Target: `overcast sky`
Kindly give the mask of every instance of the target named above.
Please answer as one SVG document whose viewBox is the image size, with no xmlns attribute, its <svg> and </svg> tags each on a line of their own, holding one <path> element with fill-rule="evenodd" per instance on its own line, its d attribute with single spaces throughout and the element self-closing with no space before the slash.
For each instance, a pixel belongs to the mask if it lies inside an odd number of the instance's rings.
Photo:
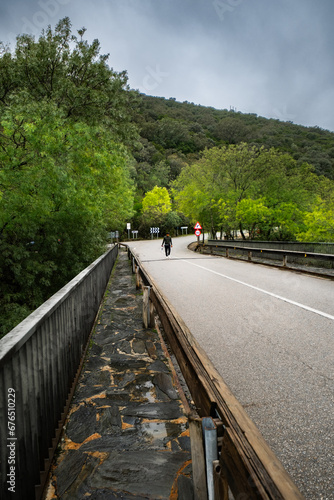
<svg viewBox="0 0 334 500">
<path fill-rule="evenodd" d="M 244 113 L 252 113 L 309 126 L 317 126 L 334 131 L 334 0 L 93 0 L 0 0 L 0 40 L 15 45 L 16 34 L 29 33 L 38 36 L 44 27 L 53 26 L 63 17 L 70 16 L 74 31 L 83 27 L 87 28 L 86 36 L 90 41 L 99 38 L 102 54 L 110 53 L 109 65 L 118 71 L 127 70 L 130 87 L 148 94 L 224 109 L 234 108 Z"/>
</svg>

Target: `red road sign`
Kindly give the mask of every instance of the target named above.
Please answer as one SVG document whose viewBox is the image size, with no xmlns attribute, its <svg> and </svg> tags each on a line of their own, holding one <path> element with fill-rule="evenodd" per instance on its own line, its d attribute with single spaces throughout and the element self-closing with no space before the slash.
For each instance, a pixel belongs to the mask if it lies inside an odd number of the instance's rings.
<svg viewBox="0 0 334 500">
<path fill-rule="evenodd" d="M 202 235 L 201 234 L 201 231 L 198 229 L 195 230 L 195 235 L 198 236 Z"/>
<path fill-rule="evenodd" d="M 200 231 L 202 228 L 202 227 L 198 221 L 194 227 L 195 230 L 199 229 Z"/>
</svg>

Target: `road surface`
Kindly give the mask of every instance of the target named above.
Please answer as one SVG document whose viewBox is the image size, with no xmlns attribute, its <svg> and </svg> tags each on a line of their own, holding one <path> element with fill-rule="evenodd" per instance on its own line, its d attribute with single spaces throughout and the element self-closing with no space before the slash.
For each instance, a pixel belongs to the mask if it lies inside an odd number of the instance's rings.
<svg viewBox="0 0 334 500">
<path fill-rule="evenodd" d="M 166 259 L 160 248 L 162 239 L 146 241 L 134 241 L 130 244 L 160 289 L 178 312 L 192 333 L 203 348 L 229 387 L 248 413 L 307 499 L 322 500 L 334 500 L 334 462 L 333 458 L 334 436 L 334 285 L 331 281 L 259 265 L 217 257 L 196 254 L 186 248 L 195 236 L 173 238 L 172 258 Z"/>
</svg>

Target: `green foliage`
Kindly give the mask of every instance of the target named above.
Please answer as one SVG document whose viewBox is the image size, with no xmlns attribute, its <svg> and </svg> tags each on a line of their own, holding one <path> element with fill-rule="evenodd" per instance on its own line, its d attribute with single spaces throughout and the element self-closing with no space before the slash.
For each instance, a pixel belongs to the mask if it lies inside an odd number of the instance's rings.
<svg viewBox="0 0 334 500">
<path fill-rule="evenodd" d="M 305 225 L 305 231 L 298 234 L 296 238 L 300 241 L 319 241 L 330 242 L 334 241 L 334 195 L 331 200 L 323 200 L 318 198 L 318 203 L 311 212 L 306 213 L 304 221 Z"/>
<path fill-rule="evenodd" d="M 193 221 L 200 219 L 205 226 L 214 230 L 217 226 L 228 234 L 241 223 L 236 214 L 237 203 L 246 197 L 254 201 L 262 199 L 265 207 L 272 211 L 271 224 L 262 224 L 254 234 L 258 237 L 295 239 L 297 232 L 304 231 L 301 212 L 311 210 L 310 194 L 319 188 L 319 178 L 334 179 L 334 133 L 315 127 L 305 127 L 286 122 L 233 111 L 219 110 L 176 100 L 142 95 L 142 100 L 135 116 L 141 135 L 140 144 L 134 151 L 138 196 L 142 196 L 156 185 L 170 189 L 179 176 L 182 187 L 182 200 L 177 196 L 179 210 L 183 210 Z M 208 150 L 219 148 L 225 150 L 231 179 L 221 179 L 220 169 L 214 157 L 207 156 L 207 161 L 216 164 L 216 169 L 201 170 L 200 165 Z M 230 160 L 226 149 L 230 146 L 240 147 L 233 174 L 234 148 L 231 149 Z M 223 200 L 217 191 L 221 190 L 221 181 L 226 187 Z M 240 173 L 234 179 L 238 185 L 232 190 L 233 176 L 239 169 Z M 260 159 L 256 159 L 257 150 L 261 150 Z M 137 212 L 136 220 L 141 219 L 141 213 Z M 291 210 L 291 218 L 284 216 Z M 248 143 L 248 151 L 243 145 Z M 269 153 L 275 150 L 276 156 Z M 188 182 L 183 182 L 185 176 Z"/>
<path fill-rule="evenodd" d="M 249 198 L 245 198 L 238 203 L 236 209 L 236 220 L 240 226 L 245 228 L 248 232 L 250 238 L 252 239 L 256 236 L 256 232 L 267 232 L 272 225 L 273 211 L 266 206 L 264 198 L 255 200 Z"/>
<path fill-rule="evenodd" d="M 105 56 L 98 57 L 99 47 L 97 40 L 90 45 L 81 39 L 71 37 L 69 20 L 65 19 L 58 24 L 54 34 L 49 28 L 36 43 L 31 36 L 19 36 L 15 56 L 5 52 L 0 59 L 1 70 L 0 77 L 0 244 L 1 318 L 0 333 L 4 334 L 103 252 L 105 248 L 105 235 L 107 230 L 116 229 L 132 216 L 134 188 L 131 173 L 133 161 L 125 145 L 134 143 L 133 127 L 128 127 L 130 119 L 128 108 L 131 97 L 125 87 L 125 74 L 118 75 L 107 67 Z"/>
<path fill-rule="evenodd" d="M 174 234 L 178 227 L 188 224 L 188 220 L 184 215 L 173 210 L 172 203 L 168 190 L 165 188 L 161 188 L 155 185 L 154 189 L 146 193 L 142 202 L 142 213 L 138 220 L 141 234 L 147 237 L 150 235 L 150 227 L 160 227 L 160 234 L 164 234 L 168 231 L 170 234 Z"/>
<path fill-rule="evenodd" d="M 250 238 L 277 239 L 292 238 L 304 228 L 304 215 L 314 201 L 313 189 L 318 179 L 308 165 L 298 166 L 289 155 L 280 153 L 274 149 L 268 150 L 241 143 L 239 144 L 206 150 L 199 161 L 183 170 L 174 185 L 174 197 L 178 208 L 193 220 L 200 220 L 203 227 L 208 227 L 215 236 L 218 229 L 222 230 L 230 237 L 232 230 L 239 229 L 244 239 L 246 230 Z"/>
<path fill-rule="evenodd" d="M 169 194 L 167 188 L 162 188 L 155 186 L 152 191 L 147 192 L 143 199 L 142 205 L 143 213 L 143 218 L 147 221 L 154 225 L 158 225 L 160 222 L 162 217 L 171 211 L 171 202 Z"/>
<path fill-rule="evenodd" d="M 170 210 L 166 215 L 166 217 L 163 226 L 163 232 L 168 232 L 172 234 L 174 233 L 174 229 L 181 226 L 182 224 L 182 217 L 175 211 Z"/>
<path fill-rule="evenodd" d="M 307 163 L 313 167 L 315 173 L 334 180 L 334 133 L 317 127 L 305 127 L 288 122 L 260 117 L 254 114 L 244 114 L 240 112 L 216 109 L 197 105 L 187 102 L 178 102 L 174 100 L 148 96 L 143 95 L 139 110 L 135 118 L 139 126 L 141 135 L 148 146 L 153 148 L 147 156 L 145 161 L 153 167 L 157 161 L 167 160 L 172 155 L 177 156 L 183 162 L 190 164 L 198 160 L 204 149 L 228 145 L 235 145 L 245 142 L 251 145 L 262 146 L 267 150 L 274 148 L 283 153 L 287 153 L 297 162 L 297 166 Z M 159 160 L 155 154 L 159 152 Z M 176 178 L 170 178 L 170 183 Z"/>
<path fill-rule="evenodd" d="M 6 67 L 6 71 L 0 78 L 0 91 L 1 101 L 7 105 L 13 92 L 25 89 L 30 98 L 37 101 L 45 99 L 54 101 L 64 112 L 65 117 L 77 121 L 84 121 L 92 125 L 103 125 L 109 128 L 115 141 L 132 144 L 135 130 L 128 110 L 137 103 L 134 93 L 129 91 L 126 72 L 116 73 L 107 65 L 108 55 L 100 55 L 100 46 L 99 41 L 95 40 L 90 44 L 84 39 L 85 29 L 79 31 L 80 37 L 72 35 L 70 18 L 63 18 L 56 26 L 53 33 L 50 26 L 45 30 L 37 41 L 30 35 L 21 35 L 17 37 L 17 44 L 14 58 L 7 54 L 2 64 Z"/>
</svg>

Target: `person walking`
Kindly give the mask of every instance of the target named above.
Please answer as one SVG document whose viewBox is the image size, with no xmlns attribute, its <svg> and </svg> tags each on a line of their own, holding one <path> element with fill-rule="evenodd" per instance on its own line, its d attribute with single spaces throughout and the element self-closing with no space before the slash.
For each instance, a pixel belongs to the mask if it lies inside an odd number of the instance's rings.
<svg viewBox="0 0 334 500">
<path fill-rule="evenodd" d="M 169 234 L 168 232 L 167 232 L 163 239 L 161 247 L 165 246 L 165 253 L 167 258 L 170 258 L 171 247 L 173 246 L 172 243 L 172 239 Z"/>
</svg>

